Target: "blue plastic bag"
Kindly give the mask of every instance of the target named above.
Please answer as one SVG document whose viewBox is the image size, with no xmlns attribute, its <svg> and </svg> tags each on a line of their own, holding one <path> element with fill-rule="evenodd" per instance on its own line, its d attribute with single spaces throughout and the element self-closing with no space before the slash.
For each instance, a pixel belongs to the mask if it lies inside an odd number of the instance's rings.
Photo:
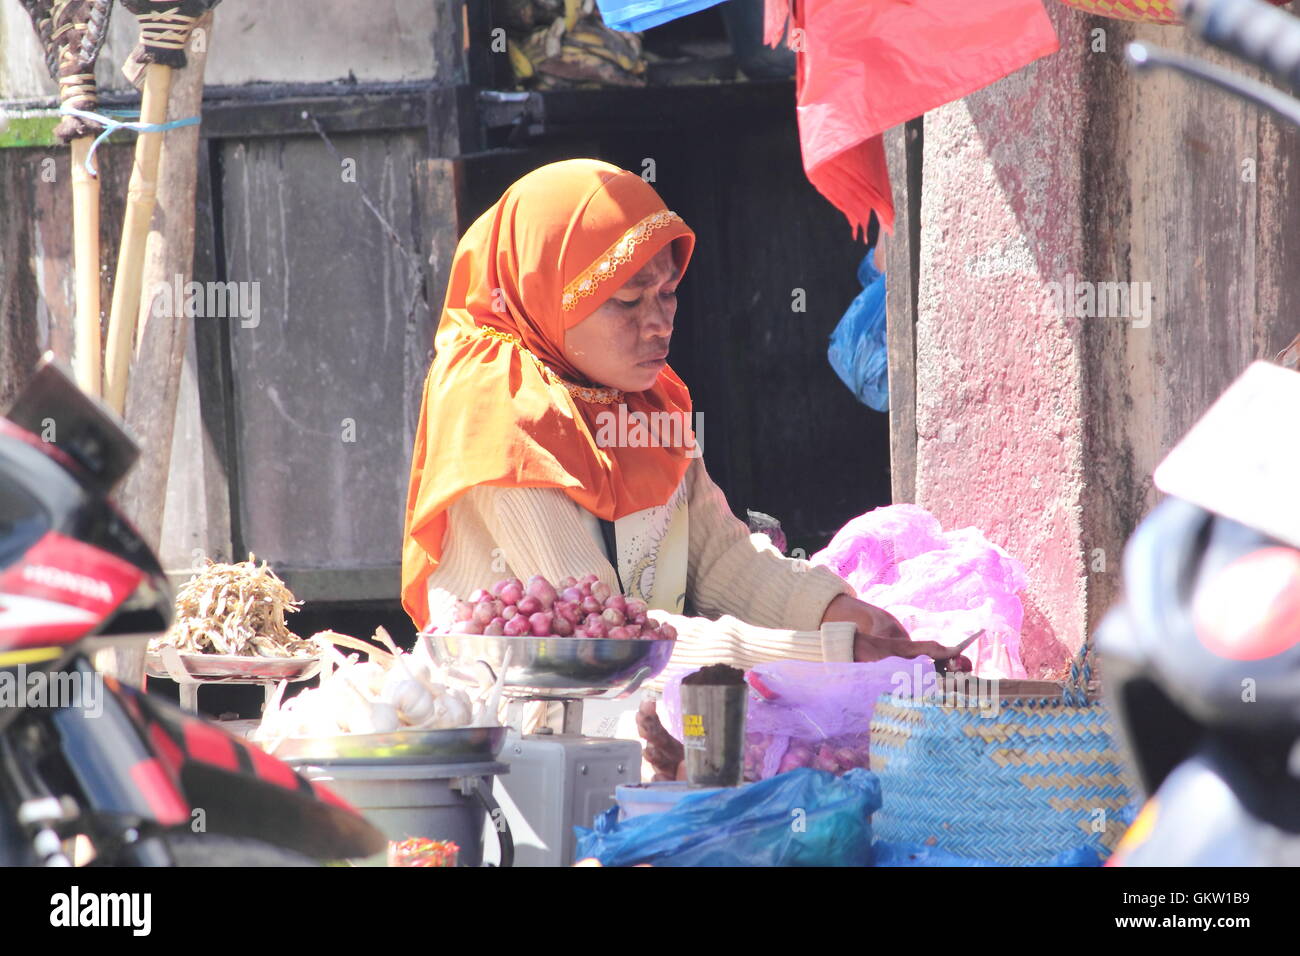
<svg viewBox="0 0 1300 956">
<path fill-rule="evenodd" d="M 597 6 L 606 25 L 612 29 L 622 31 L 641 31 L 716 5 L 723 0 L 597 0 Z"/>
<path fill-rule="evenodd" d="M 858 275 L 863 290 L 854 300 L 832 333 L 828 353 L 830 363 L 840 378 L 861 402 L 878 411 L 884 412 L 889 410 L 886 311 L 885 303 L 886 291 L 885 276 L 876 270 L 872 262 L 874 247 L 869 250 L 859 266 Z"/>
<path fill-rule="evenodd" d="M 647 863 L 658 866 L 867 866 L 872 860 L 870 814 L 881 807 L 880 782 L 874 773 L 857 768 L 838 778 L 827 772 L 802 768 L 745 786 L 683 797 L 673 810 L 618 821 L 617 806 L 597 817 L 593 829 L 575 827 L 578 859 L 597 858 L 605 867 Z"/>
</svg>

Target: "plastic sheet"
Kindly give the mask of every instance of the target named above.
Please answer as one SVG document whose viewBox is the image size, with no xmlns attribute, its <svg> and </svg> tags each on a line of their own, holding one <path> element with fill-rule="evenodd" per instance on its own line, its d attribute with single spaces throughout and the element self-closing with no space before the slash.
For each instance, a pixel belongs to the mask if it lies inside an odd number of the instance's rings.
<svg viewBox="0 0 1300 956">
<path fill-rule="evenodd" d="M 872 264 L 873 247 L 863 259 L 858 269 L 858 278 L 864 289 L 850 305 L 832 333 L 828 353 L 830 364 L 840 378 L 859 400 L 877 411 L 886 412 L 889 407 L 886 305 L 886 279 Z"/>
<path fill-rule="evenodd" d="M 1028 584 L 1023 566 L 973 527 L 944 532 L 935 516 L 917 506 L 904 504 L 878 508 L 848 522 L 824 549 L 809 559 L 833 570 L 852 585 L 861 600 L 886 610 L 898 618 L 914 640 L 934 640 L 949 647 L 981 629 L 986 633 L 965 652 L 980 678 L 1026 678 L 1020 654 L 1020 631 L 1023 621 L 1023 605 L 1018 593 Z"/>
<path fill-rule="evenodd" d="M 886 693 L 923 695 L 933 687 L 935 668 L 930 658 L 904 659 L 895 657 L 868 663 L 820 663 L 789 661 L 758 665 L 747 673 L 751 685 L 746 720 L 746 780 L 761 780 L 805 766 L 837 774 L 857 768 L 869 768 L 870 725 L 877 698 Z M 681 739 L 680 677 L 665 684 L 664 699 L 670 732 Z"/>
<path fill-rule="evenodd" d="M 606 25 L 612 29 L 623 31 L 641 31 L 708 8 L 716 5 L 723 0 L 597 0 L 597 6 Z"/>
<path fill-rule="evenodd" d="M 880 784 L 874 773 L 857 769 L 841 777 L 813 770 L 799 770 L 757 783 L 683 798 L 673 810 L 618 822 L 617 806 L 598 816 L 592 829 L 576 828 L 578 859 L 597 858 L 605 867 L 647 863 L 658 866 L 866 866 L 872 859 L 870 814 L 880 808 Z"/>
<path fill-rule="evenodd" d="M 892 231 L 893 205 L 881 134 L 889 128 L 974 92 L 1059 48 L 1055 32 L 1040 0 L 803 0 L 794 7 L 799 34 L 796 94 L 798 123 L 805 170 L 810 182 L 848 218 L 853 229 L 865 228 L 873 208 L 885 228 Z M 791 11 L 790 0 L 767 0 L 765 39 L 771 45 L 781 38 Z"/>
</svg>

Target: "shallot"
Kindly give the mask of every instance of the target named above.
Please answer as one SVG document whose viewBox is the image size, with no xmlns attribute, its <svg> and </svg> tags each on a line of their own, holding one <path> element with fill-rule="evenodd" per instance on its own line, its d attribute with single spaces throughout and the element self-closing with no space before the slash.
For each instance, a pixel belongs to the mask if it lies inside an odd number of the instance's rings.
<svg viewBox="0 0 1300 956">
<path fill-rule="evenodd" d="M 525 590 L 527 594 L 540 602 L 543 609 L 549 609 L 553 604 L 557 596 L 555 588 L 541 575 L 536 575 L 529 579 Z"/>
<path fill-rule="evenodd" d="M 593 573 L 578 579 L 567 577 L 554 586 L 542 575 L 536 574 L 525 583 L 516 578 L 503 579 L 493 584 L 490 590 L 476 589 L 468 601 L 457 601 L 447 630 L 452 633 L 508 637 L 569 637 L 626 640 L 676 639 L 675 629 L 650 618 L 645 600 L 616 592 Z"/>
<path fill-rule="evenodd" d="M 576 626 L 582 618 L 581 612 L 578 606 L 571 602 L 564 600 L 558 600 L 552 608 L 557 618 L 562 618 L 568 622 L 571 626 Z"/>
</svg>

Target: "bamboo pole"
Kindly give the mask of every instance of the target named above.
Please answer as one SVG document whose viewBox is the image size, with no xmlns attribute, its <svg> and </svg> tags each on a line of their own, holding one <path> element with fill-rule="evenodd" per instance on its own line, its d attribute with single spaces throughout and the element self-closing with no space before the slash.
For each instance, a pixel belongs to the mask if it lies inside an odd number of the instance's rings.
<svg viewBox="0 0 1300 956">
<path fill-rule="evenodd" d="M 61 141 L 70 144 L 73 209 L 73 253 L 76 305 L 72 362 L 78 385 L 90 395 L 99 396 L 102 391 L 100 347 L 99 218 L 99 181 L 85 166 L 92 143 L 102 127 L 89 116 L 97 109 L 98 99 L 94 67 L 107 34 L 112 6 L 111 0 L 22 0 L 44 49 L 46 68 L 59 85 L 61 105 L 81 112 L 83 116 L 65 115 L 54 132 Z"/>
<path fill-rule="evenodd" d="M 162 211 L 147 237 L 141 281 L 142 289 L 137 317 L 138 343 L 127 388 L 125 421 L 145 452 L 126 480 L 116 499 L 143 537 L 155 550 L 159 549 L 181 374 L 192 325 L 181 300 L 164 293 L 179 275 L 182 288 L 192 275 L 195 244 L 195 217 L 200 139 L 198 126 L 187 126 L 165 132 L 157 190 L 157 205 Z M 187 67 L 176 73 L 167 116 L 168 121 L 194 115 L 201 109 L 206 52 L 191 53 Z M 198 21 L 197 27 L 211 28 L 211 10 Z"/>
<path fill-rule="evenodd" d="M 74 371 L 78 385 L 88 394 L 98 398 L 102 393 L 100 291 L 99 261 L 100 257 L 100 180 L 88 172 L 85 164 L 93 138 L 88 136 L 71 140 L 71 170 L 73 201 L 75 292 L 76 300 Z"/>
<path fill-rule="evenodd" d="M 145 248 L 156 198 L 159 152 L 162 145 L 162 132 L 144 132 L 137 139 L 110 314 L 105 366 L 105 399 L 120 415 L 125 413 L 127 385 L 140 306 Z M 165 123 L 173 69 L 183 69 L 187 62 L 185 50 L 195 22 L 219 0 L 122 0 L 122 5 L 137 16 L 141 29 L 140 47 L 133 56 L 136 61 L 145 64 L 140 121 L 144 124 L 155 125 Z"/>
<path fill-rule="evenodd" d="M 159 159 L 164 133 L 139 133 L 128 190 L 126 211 L 116 273 L 109 323 L 105 363 L 105 397 L 109 405 L 120 415 L 125 413 L 127 383 L 140 304 L 145 247 L 156 202 Z M 169 66 L 153 63 L 146 69 L 140 119 L 143 124 L 161 124 L 166 122 L 168 96 L 170 91 L 172 70 Z"/>
</svg>

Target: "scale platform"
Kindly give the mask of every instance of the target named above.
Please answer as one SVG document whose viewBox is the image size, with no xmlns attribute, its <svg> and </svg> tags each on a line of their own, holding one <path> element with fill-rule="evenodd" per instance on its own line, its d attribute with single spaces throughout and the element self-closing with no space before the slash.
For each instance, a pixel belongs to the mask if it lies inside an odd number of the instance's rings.
<svg viewBox="0 0 1300 956">
<path fill-rule="evenodd" d="M 669 663 L 675 641 L 420 634 L 428 642 L 433 659 L 445 664 L 488 667 L 494 679 L 500 674 L 509 707 L 511 729 L 498 759 L 510 765 L 510 774 L 493 779 L 493 796 L 504 813 L 514 839 L 516 866 L 569 866 L 575 862 L 575 826 L 590 828 L 596 817 L 614 805 L 616 787 L 642 782 L 642 742 L 638 739 L 618 739 L 612 734 L 635 737 L 635 713 L 642 683 L 657 676 Z M 522 705 L 548 703 L 540 732 L 524 734 L 539 722 L 523 720 Z"/>
</svg>

